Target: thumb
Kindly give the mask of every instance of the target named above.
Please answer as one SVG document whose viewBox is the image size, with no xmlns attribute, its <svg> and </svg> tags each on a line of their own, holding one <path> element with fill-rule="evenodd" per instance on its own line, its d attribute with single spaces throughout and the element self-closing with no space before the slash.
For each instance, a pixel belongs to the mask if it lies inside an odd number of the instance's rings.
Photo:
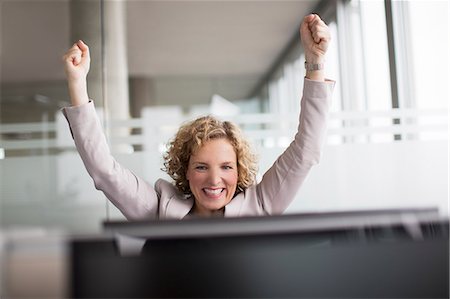
<svg viewBox="0 0 450 299">
<path fill-rule="evenodd" d="M 81 40 L 80 39 L 77 43 L 77 45 L 82 52 L 82 57 L 85 58 L 90 58 L 90 56 L 89 47 Z"/>
<path fill-rule="evenodd" d="M 85 50 L 89 49 L 88 48 L 88 47 L 82 40 L 78 40 L 77 43 L 77 44 L 82 51 Z"/>
</svg>

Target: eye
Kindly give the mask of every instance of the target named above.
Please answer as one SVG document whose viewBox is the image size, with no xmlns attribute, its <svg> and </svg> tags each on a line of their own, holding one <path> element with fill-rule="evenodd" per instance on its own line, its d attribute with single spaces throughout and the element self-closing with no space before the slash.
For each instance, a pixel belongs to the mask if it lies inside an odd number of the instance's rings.
<svg viewBox="0 0 450 299">
<path fill-rule="evenodd" d="M 194 168 L 197 170 L 206 170 L 207 168 L 207 167 L 203 165 L 199 165 Z"/>
<path fill-rule="evenodd" d="M 229 165 L 226 165 L 222 166 L 223 169 L 228 170 L 232 170 L 233 168 L 233 167 Z"/>
</svg>

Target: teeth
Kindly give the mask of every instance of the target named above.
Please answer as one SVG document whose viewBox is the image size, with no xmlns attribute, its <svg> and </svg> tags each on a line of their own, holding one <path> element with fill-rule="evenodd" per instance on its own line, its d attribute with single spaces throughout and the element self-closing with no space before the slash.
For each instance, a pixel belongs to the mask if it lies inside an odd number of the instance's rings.
<svg viewBox="0 0 450 299">
<path fill-rule="evenodd" d="M 220 194 L 223 190 L 224 189 L 209 189 L 205 188 L 204 190 L 207 194 L 216 195 Z"/>
</svg>

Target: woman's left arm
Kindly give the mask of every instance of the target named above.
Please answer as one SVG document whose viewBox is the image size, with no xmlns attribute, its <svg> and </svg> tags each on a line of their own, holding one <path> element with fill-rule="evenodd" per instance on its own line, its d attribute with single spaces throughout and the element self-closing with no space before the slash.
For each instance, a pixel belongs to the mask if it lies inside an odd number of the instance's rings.
<svg viewBox="0 0 450 299">
<path fill-rule="evenodd" d="M 281 214 L 289 205 L 294 199 L 312 167 L 320 161 L 321 151 L 326 135 L 327 119 L 334 86 L 334 81 L 327 81 L 323 82 L 310 80 L 305 77 L 303 96 L 301 102 L 301 111 L 298 129 L 294 140 L 289 146 L 264 175 L 261 181 L 256 187 L 257 196 L 264 211 L 269 214 Z"/>
<path fill-rule="evenodd" d="M 322 148 L 326 134 L 327 120 L 335 81 L 326 80 L 323 69 L 324 58 L 330 39 L 328 28 L 318 15 L 309 15 L 304 18 L 300 29 L 307 65 L 306 77 L 304 82 L 303 96 L 301 102 L 301 110 L 298 128 L 294 141 L 290 145 L 263 176 L 262 180 L 256 187 L 257 196 L 263 209 L 269 214 L 281 214 L 294 199 L 312 166 L 319 162 Z"/>
</svg>

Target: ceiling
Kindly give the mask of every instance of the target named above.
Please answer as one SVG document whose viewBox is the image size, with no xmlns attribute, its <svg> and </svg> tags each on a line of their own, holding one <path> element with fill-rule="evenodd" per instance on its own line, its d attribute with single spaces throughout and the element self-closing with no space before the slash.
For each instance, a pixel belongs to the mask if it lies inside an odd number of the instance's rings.
<svg viewBox="0 0 450 299">
<path fill-rule="evenodd" d="M 316 1 L 164 1 L 127 1 L 129 69 L 132 74 L 172 75 L 177 74 L 225 75 L 244 74 L 260 74 L 266 72 L 296 32 L 303 16 L 313 6 Z"/>
<path fill-rule="evenodd" d="M 131 77 L 169 77 L 202 76 L 230 77 L 249 76 L 255 82 L 264 76 L 297 32 L 302 17 L 309 12 L 318 4 L 318 0 L 302 1 L 147 1 L 128 0 L 126 4 L 126 36 L 129 73 Z M 1 23 L 1 78 L 3 82 L 48 81 L 64 79 L 61 62 L 61 56 L 70 44 L 69 0 L 31 0 L 25 1 L 2 0 L 0 5 Z M 106 27 L 105 34 L 113 34 Z"/>
</svg>

